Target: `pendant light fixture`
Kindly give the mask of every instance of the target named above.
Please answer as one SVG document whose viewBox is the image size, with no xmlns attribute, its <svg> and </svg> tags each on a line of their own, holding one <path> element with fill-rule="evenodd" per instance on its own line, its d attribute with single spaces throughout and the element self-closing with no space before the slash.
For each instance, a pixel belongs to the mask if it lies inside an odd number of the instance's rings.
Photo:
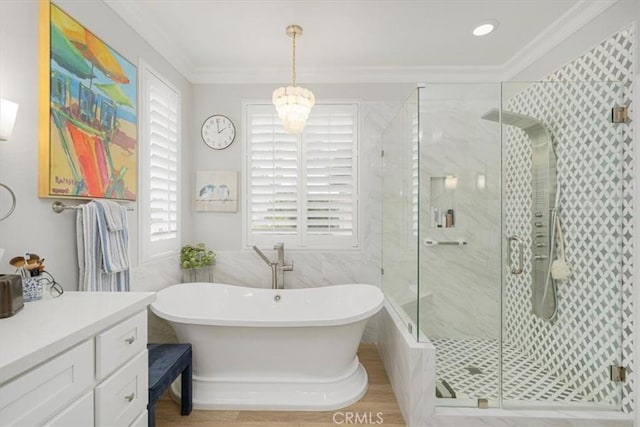
<svg viewBox="0 0 640 427">
<path fill-rule="evenodd" d="M 297 25 L 290 25 L 286 28 L 286 32 L 292 39 L 293 52 L 292 57 L 292 85 L 276 89 L 273 93 L 272 101 L 275 106 L 284 128 L 287 133 L 298 134 L 302 132 L 306 124 L 310 112 L 315 103 L 315 97 L 311 91 L 302 87 L 296 85 L 296 37 L 301 36 L 303 31 L 301 27 Z"/>
</svg>

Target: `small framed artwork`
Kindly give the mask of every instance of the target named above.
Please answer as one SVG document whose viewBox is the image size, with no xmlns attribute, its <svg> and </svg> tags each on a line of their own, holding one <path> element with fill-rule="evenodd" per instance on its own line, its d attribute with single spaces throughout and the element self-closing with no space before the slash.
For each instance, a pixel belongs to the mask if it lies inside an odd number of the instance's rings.
<svg viewBox="0 0 640 427">
<path fill-rule="evenodd" d="M 198 171 L 196 174 L 196 196 L 195 207 L 197 212 L 237 212 L 238 208 L 238 171 Z"/>
</svg>

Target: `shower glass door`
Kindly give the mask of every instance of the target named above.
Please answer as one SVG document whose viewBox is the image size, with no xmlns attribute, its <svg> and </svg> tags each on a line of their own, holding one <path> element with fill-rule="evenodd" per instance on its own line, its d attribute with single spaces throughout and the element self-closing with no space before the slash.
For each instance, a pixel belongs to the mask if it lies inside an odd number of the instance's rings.
<svg viewBox="0 0 640 427">
<path fill-rule="evenodd" d="M 502 403 L 504 407 L 551 406 L 620 409 L 623 383 L 611 380 L 612 366 L 622 366 L 623 218 L 623 137 L 628 125 L 612 123 L 612 108 L 623 104 L 623 87 L 620 83 L 600 82 L 502 83 L 502 109 L 486 119 L 501 123 L 502 157 L 503 256 L 502 271 Z"/>
<path fill-rule="evenodd" d="M 402 322 L 417 341 L 421 340 L 418 324 L 418 237 L 417 233 L 418 193 L 418 91 L 414 90 L 384 131 L 382 141 L 382 194 L 384 202 L 382 206 L 382 247 L 383 259 L 382 280 L 384 293 Z"/>
<path fill-rule="evenodd" d="M 500 109 L 500 85 L 495 83 L 428 84 L 419 89 L 419 179 L 419 288 L 417 301 L 420 333 L 430 339 L 436 347 L 436 393 L 438 406 L 477 406 L 479 400 L 497 408 L 500 402 L 500 383 L 501 231 L 500 126 L 482 118 L 488 112 Z"/>
</svg>

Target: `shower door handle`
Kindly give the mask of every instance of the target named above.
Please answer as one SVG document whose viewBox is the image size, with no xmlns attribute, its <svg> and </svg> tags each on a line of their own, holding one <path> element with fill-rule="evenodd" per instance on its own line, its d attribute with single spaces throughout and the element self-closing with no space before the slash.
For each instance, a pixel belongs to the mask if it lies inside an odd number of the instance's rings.
<svg viewBox="0 0 640 427">
<path fill-rule="evenodd" d="M 522 273 L 524 268 L 524 246 L 523 242 L 521 238 L 517 236 L 509 236 L 507 246 L 507 257 L 510 268 L 511 274 L 517 275 Z M 512 242 L 517 242 L 518 252 L 518 264 L 516 269 L 512 264 Z"/>
</svg>

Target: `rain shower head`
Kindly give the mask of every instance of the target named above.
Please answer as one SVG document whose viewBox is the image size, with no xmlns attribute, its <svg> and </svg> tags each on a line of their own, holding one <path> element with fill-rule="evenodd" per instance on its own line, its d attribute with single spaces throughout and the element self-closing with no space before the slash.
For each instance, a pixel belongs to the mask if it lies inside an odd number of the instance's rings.
<svg viewBox="0 0 640 427">
<path fill-rule="evenodd" d="M 546 131 L 546 127 L 539 121 L 531 117 L 507 111 L 502 111 L 502 123 L 508 125 L 520 128 L 526 131 L 537 126 L 543 127 Z M 492 109 L 483 115 L 481 118 L 487 120 L 499 123 L 500 121 L 500 113 L 498 109 Z"/>
</svg>

